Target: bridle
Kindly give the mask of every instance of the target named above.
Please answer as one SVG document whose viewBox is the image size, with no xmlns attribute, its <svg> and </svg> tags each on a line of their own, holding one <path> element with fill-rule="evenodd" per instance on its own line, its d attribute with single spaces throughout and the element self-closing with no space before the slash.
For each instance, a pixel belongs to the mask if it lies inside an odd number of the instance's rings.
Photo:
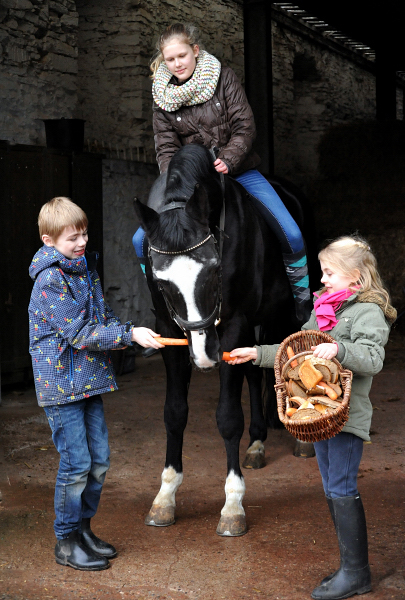
<svg viewBox="0 0 405 600">
<path fill-rule="evenodd" d="M 209 327 L 213 324 L 219 325 L 221 318 L 220 318 L 222 303 L 222 283 L 221 266 L 220 267 L 218 278 L 218 287 L 215 307 L 211 314 L 205 318 L 199 321 L 188 321 L 182 318 L 178 315 L 167 297 L 162 285 L 158 282 L 158 288 L 164 299 L 170 316 L 183 331 L 199 331 L 200 335 Z M 205 238 L 196 244 L 183 250 L 173 251 L 163 250 L 150 244 L 148 250 L 148 257 L 153 271 L 153 263 L 152 252 L 165 255 L 181 255 L 188 254 L 201 247 L 212 239 L 215 244 L 218 243 L 214 235 L 210 232 Z M 219 231 L 220 229 L 220 238 L 218 252 L 218 257 L 221 265 L 223 242 L 225 215 L 225 203 L 223 198 L 223 203 L 221 211 Z M 159 211 L 160 213 L 177 209 L 185 209 L 186 202 L 171 202 L 165 206 Z"/>
</svg>

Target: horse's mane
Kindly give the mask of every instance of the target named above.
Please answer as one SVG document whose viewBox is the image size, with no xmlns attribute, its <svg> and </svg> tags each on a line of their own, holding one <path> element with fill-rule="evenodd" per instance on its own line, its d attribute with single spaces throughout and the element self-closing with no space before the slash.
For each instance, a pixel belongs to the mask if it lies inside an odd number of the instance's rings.
<svg viewBox="0 0 405 600">
<path fill-rule="evenodd" d="M 213 159 L 208 149 L 203 146 L 195 144 L 188 144 L 180 149 L 172 158 L 167 172 L 166 187 L 164 194 L 164 204 L 176 201 L 188 201 L 194 192 L 196 184 L 204 186 L 209 194 L 214 188 L 217 195 L 220 188 L 219 176 L 213 165 Z M 167 249 L 184 249 L 196 240 L 200 225 L 191 219 L 185 211 L 176 209 L 161 214 L 155 236 L 164 244 Z"/>
<path fill-rule="evenodd" d="M 213 165 L 213 159 L 209 150 L 203 146 L 196 144 L 188 144 L 180 149 L 173 157 L 170 162 L 167 175 L 165 195 L 165 201 L 168 202 L 182 198 L 184 200 L 189 199 L 193 193 L 196 184 L 201 184 L 209 188 L 215 180 L 219 181 L 219 177 Z"/>
</svg>

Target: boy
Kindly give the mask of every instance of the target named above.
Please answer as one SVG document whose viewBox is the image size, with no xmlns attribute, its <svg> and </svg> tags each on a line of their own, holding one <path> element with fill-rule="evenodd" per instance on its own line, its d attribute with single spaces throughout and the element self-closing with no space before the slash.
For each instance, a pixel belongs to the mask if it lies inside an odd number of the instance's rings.
<svg viewBox="0 0 405 600">
<path fill-rule="evenodd" d="M 38 403 L 44 408 L 51 428 L 53 441 L 61 456 L 55 489 L 55 514 L 54 529 L 58 541 L 55 547 L 56 562 L 81 570 L 101 570 L 109 567 L 108 559 L 116 556 L 116 548 L 94 536 L 90 528 L 90 520 L 96 512 L 109 462 L 108 434 L 104 416 L 101 394 L 117 389 L 109 349 L 122 349 L 135 342 L 145 347 L 163 348 L 156 338 L 157 334 L 148 328 L 134 327 L 130 321 L 123 326 L 104 300 L 100 280 L 96 271 L 97 253 L 86 253 L 88 220 L 84 212 L 67 197 L 55 197 L 42 207 L 38 220 L 40 237 L 44 245 L 35 255 L 29 269 L 34 284 L 29 307 L 30 348 Z"/>
</svg>

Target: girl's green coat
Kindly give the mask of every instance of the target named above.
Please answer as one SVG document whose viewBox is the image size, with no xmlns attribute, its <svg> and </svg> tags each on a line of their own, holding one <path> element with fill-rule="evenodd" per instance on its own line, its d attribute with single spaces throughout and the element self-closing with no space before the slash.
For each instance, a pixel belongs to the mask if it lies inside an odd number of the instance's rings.
<svg viewBox="0 0 405 600">
<path fill-rule="evenodd" d="M 338 324 L 331 330 L 326 332 L 338 342 L 339 350 L 336 357 L 343 367 L 353 372 L 353 379 L 351 393 L 349 419 L 342 431 L 355 434 L 366 441 L 370 440 L 369 434 L 373 409 L 370 401 L 369 394 L 373 378 L 382 368 L 385 355 L 384 347 L 388 341 L 390 326 L 381 307 L 375 302 L 366 301 L 364 295 L 357 293 L 348 298 L 336 313 Z M 257 346 L 258 357 L 254 364 L 267 368 L 274 367 L 275 357 L 279 344 L 265 346 Z M 302 330 L 319 330 L 314 309 L 308 322 L 302 326 Z"/>
</svg>

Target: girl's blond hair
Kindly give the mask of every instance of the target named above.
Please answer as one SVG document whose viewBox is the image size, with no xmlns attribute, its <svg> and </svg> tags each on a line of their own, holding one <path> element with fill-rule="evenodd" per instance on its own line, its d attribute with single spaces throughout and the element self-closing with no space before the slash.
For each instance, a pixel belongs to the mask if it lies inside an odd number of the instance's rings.
<svg viewBox="0 0 405 600">
<path fill-rule="evenodd" d="M 80 231 L 87 229 L 88 225 L 88 220 L 84 211 L 67 197 L 55 197 L 42 206 L 38 218 L 39 233 L 41 240 L 43 235 L 48 235 L 55 242 L 65 228 L 71 226 Z"/>
<path fill-rule="evenodd" d="M 353 282 L 352 290 L 359 292 L 358 302 L 375 302 L 380 306 L 388 320 L 392 322 L 396 319 L 397 313 L 396 309 L 391 306 L 389 294 L 378 272 L 376 259 L 367 241 L 363 238 L 357 235 L 350 236 L 342 236 L 327 245 L 318 255 L 319 260 L 325 264 L 333 268 L 340 274 L 347 277 L 354 277 L 354 273 L 357 268 L 360 274 L 359 280 Z"/>
<path fill-rule="evenodd" d="M 178 39 L 183 43 L 189 44 L 192 48 L 197 44 L 202 50 L 203 47 L 199 31 L 196 26 L 190 24 L 174 23 L 166 28 L 159 37 L 156 43 L 156 52 L 152 59 L 150 66 L 152 73 L 151 78 L 154 79 L 157 71 L 161 63 L 164 61 L 163 52 L 164 47 L 173 39 Z"/>
</svg>

